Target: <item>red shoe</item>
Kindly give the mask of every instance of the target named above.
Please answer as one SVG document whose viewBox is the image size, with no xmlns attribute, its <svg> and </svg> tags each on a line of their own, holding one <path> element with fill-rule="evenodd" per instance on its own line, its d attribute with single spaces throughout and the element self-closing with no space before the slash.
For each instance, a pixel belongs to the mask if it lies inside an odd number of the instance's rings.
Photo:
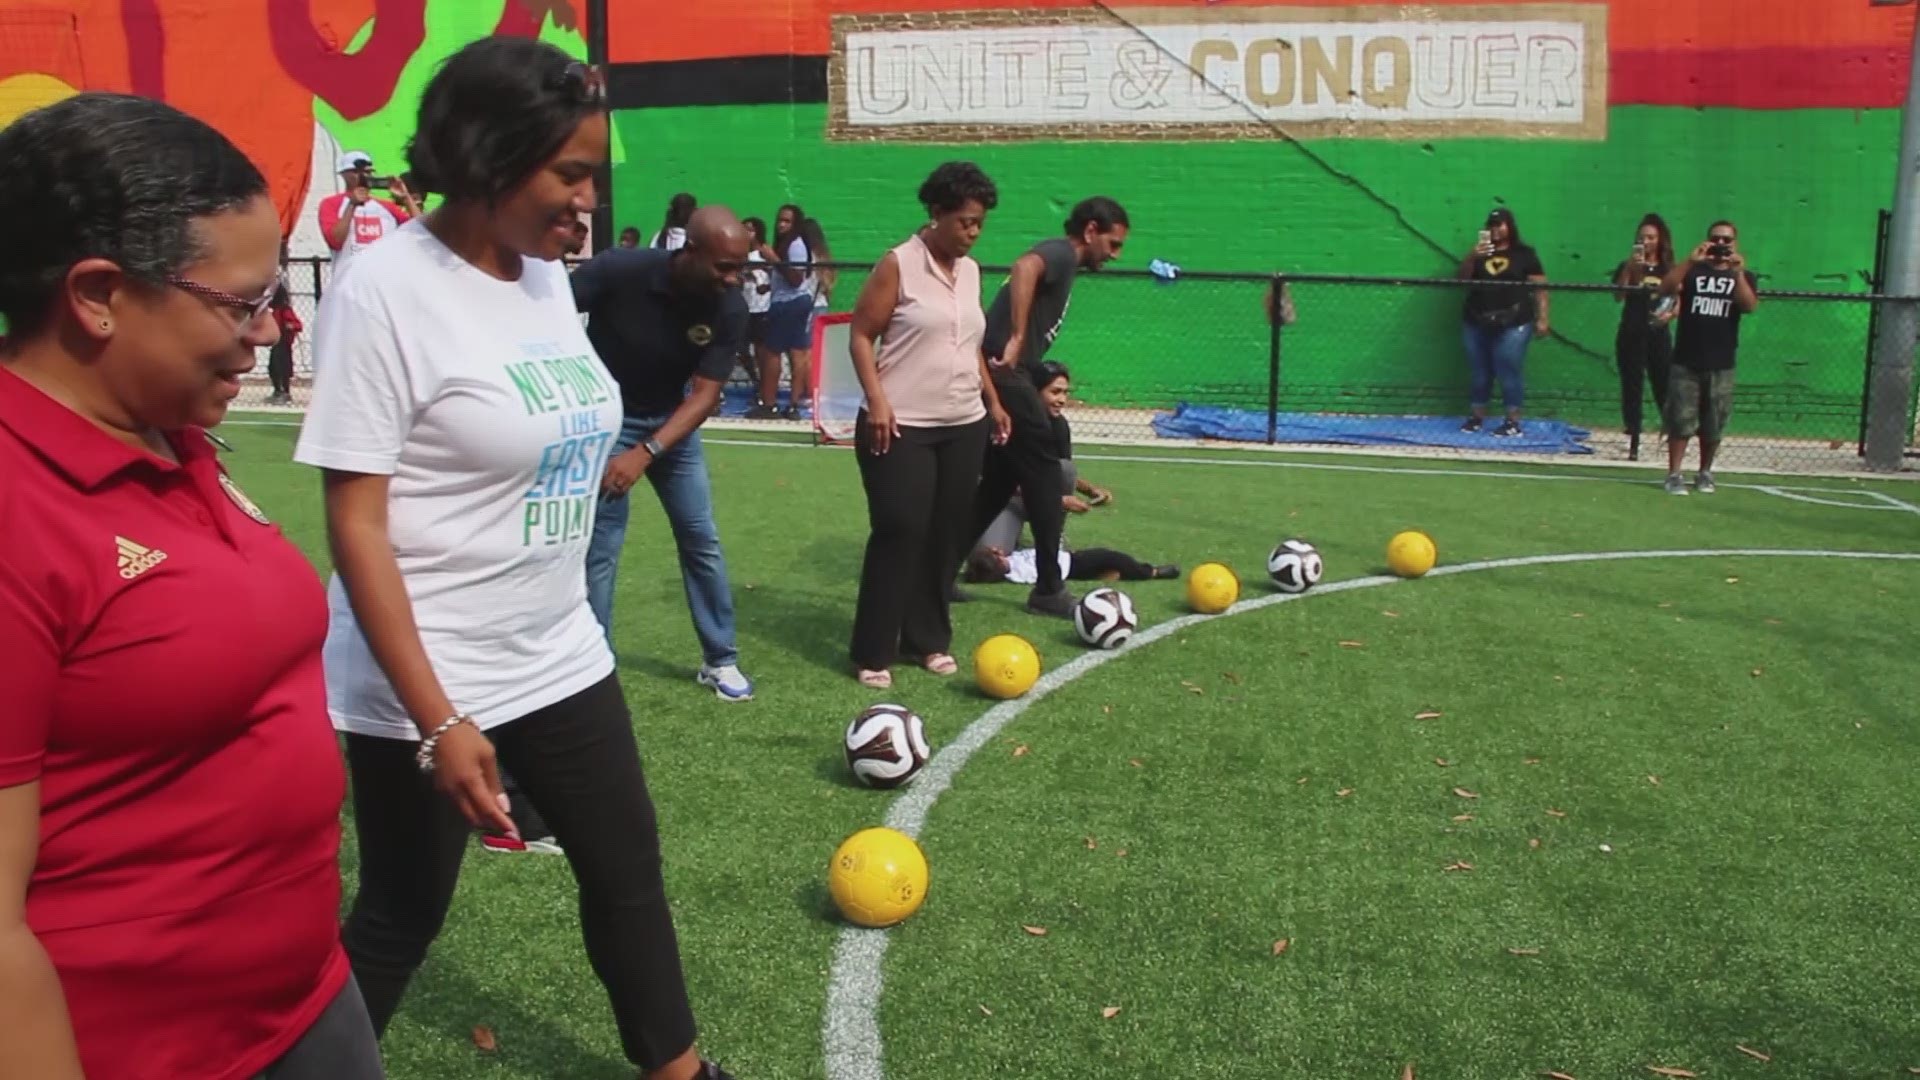
<svg viewBox="0 0 1920 1080">
<path fill-rule="evenodd" d="M 481 838 L 483 850 L 494 853 L 524 853 L 550 855 L 563 855 L 563 849 L 551 835 L 530 840 L 521 840 L 503 835 L 484 834 Z"/>
</svg>

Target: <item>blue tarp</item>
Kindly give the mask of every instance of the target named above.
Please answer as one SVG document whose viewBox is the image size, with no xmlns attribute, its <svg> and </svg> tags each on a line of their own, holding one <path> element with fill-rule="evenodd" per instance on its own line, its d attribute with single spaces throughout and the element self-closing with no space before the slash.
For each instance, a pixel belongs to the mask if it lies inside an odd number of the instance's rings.
<svg viewBox="0 0 1920 1080">
<path fill-rule="evenodd" d="M 1525 418 L 1521 436 L 1497 437 L 1490 434 L 1500 421 L 1493 417 L 1481 432 L 1469 433 L 1459 430 L 1464 417 L 1331 415 L 1280 413 L 1277 419 L 1276 442 L 1375 446 L 1415 446 L 1546 454 L 1591 454 L 1596 451 L 1584 442 L 1591 432 L 1557 420 Z M 1157 414 L 1152 423 L 1156 434 L 1163 438 L 1206 439 L 1265 443 L 1267 436 L 1266 412 L 1180 404 L 1173 413 Z"/>
</svg>

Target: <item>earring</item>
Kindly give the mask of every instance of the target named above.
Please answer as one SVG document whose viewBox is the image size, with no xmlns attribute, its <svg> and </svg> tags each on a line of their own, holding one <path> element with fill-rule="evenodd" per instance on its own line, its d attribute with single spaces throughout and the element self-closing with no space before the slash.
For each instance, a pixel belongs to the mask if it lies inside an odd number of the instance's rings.
<svg viewBox="0 0 1920 1080">
<path fill-rule="evenodd" d="M 100 323 L 100 327 L 102 331 L 109 331 L 113 328 L 111 322 L 107 320 L 102 320 Z"/>
</svg>

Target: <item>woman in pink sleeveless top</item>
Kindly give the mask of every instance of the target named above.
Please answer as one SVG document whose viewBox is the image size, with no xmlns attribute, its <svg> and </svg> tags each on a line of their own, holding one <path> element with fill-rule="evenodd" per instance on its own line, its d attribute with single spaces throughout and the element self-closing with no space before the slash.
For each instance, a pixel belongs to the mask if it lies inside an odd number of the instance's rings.
<svg viewBox="0 0 1920 1080">
<path fill-rule="evenodd" d="M 871 520 L 849 653 L 862 683 L 877 689 L 891 686 L 890 667 L 902 653 L 937 675 L 958 670 L 950 646 L 949 591 L 968 545 L 972 502 L 988 438 L 1004 442 L 1010 423 L 999 403 L 979 347 L 985 328 L 978 264 L 968 256 L 998 195 L 993 182 L 971 162 L 948 162 L 933 170 L 918 192 L 931 221 L 879 261 L 858 296 L 850 327 L 852 359 L 866 398 L 854 440 Z"/>
</svg>

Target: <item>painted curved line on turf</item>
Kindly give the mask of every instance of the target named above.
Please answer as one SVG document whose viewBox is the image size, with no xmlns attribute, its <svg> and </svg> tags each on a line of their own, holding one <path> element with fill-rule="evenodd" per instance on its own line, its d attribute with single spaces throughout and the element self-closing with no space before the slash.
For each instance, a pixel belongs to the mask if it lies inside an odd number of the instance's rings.
<svg viewBox="0 0 1920 1080">
<path fill-rule="evenodd" d="M 917 838 L 931 809 L 972 755 L 1037 701 L 1102 665 L 1197 624 L 1307 598 L 1394 584 L 1406 579 L 1379 575 L 1327 583 L 1301 595 L 1277 593 L 1238 603 L 1220 616 L 1187 615 L 1141 630 L 1124 646 L 1112 651 L 1089 650 L 1044 675 L 1025 696 L 995 705 L 969 725 L 931 759 L 918 779 L 890 805 L 884 824 Z M 845 927 L 837 940 L 831 970 L 822 1032 L 827 1080 L 885 1080 L 877 1008 L 882 990 L 881 966 L 890 939 L 887 931 Z M 1898 552 L 1747 548 L 1739 549 L 1695 549 L 1551 554 L 1490 560 L 1435 568 L 1428 577 L 1542 565 L 1652 559 L 1748 557 L 1787 557 L 1865 560 L 1920 561 L 1920 552 Z"/>
</svg>

